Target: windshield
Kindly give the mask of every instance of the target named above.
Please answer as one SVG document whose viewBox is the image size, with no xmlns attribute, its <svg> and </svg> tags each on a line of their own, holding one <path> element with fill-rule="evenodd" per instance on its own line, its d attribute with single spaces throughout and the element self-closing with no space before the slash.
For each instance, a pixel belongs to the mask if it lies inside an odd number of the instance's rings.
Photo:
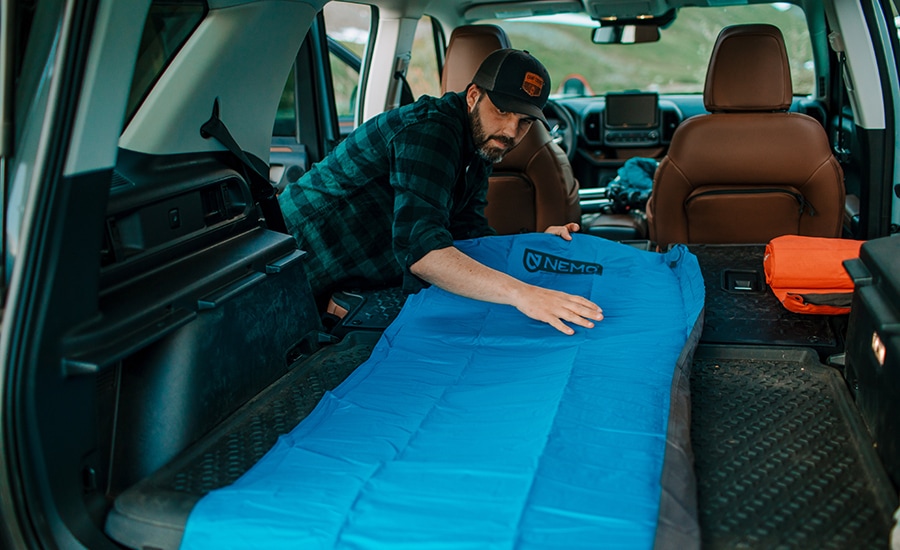
<svg viewBox="0 0 900 550">
<path fill-rule="evenodd" d="M 718 33 L 725 26 L 744 23 L 769 23 L 778 26 L 784 35 L 792 72 L 794 94 L 807 95 L 814 90 L 814 69 L 811 46 L 804 13 L 799 7 L 785 3 L 735 6 L 715 8 L 681 8 L 676 18 L 668 27 L 661 29 L 661 41 L 641 44 L 598 45 L 591 43 L 591 32 L 599 24 L 585 16 L 567 15 L 518 19 L 484 21 L 504 27 L 514 48 L 528 50 L 546 65 L 550 73 L 555 96 L 588 96 L 630 90 L 656 91 L 660 93 L 702 93 L 710 55 Z"/>
</svg>

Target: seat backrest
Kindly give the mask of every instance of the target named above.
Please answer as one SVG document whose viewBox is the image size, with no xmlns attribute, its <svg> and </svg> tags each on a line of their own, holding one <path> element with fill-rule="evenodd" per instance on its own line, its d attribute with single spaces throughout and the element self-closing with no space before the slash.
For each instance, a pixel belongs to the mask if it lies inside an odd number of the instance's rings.
<svg viewBox="0 0 900 550">
<path fill-rule="evenodd" d="M 520 143 L 493 167 L 493 175 L 489 178 L 488 203 L 485 213 L 489 223 L 500 235 L 545 230 L 548 226 L 580 221 L 581 212 L 578 195 L 578 185 L 566 154 L 552 139 L 546 128 L 541 123 L 535 123 Z M 454 29 L 447 47 L 442 75 L 442 93 L 464 91 L 483 60 L 496 49 L 511 47 L 505 31 L 496 25 L 468 25 Z"/>
<path fill-rule="evenodd" d="M 790 234 L 837 238 L 841 233 L 845 192 L 841 167 L 832 153 L 824 128 L 812 117 L 788 111 L 792 101 L 791 77 L 783 37 L 779 28 L 766 24 L 728 26 L 720 32 L 712 53 L 704 89 L 704 104 L 709 113 L 688 118 L 675 130 L 668 152 L 657 169 L 647 210 L 650 238 L 662 249 L 673 243 L 764 243 L 779 235 Z"/>
<path fill-rule="evenodd" d="M 498 49 L 511 48 L 510 42 L 504 30 L 499 26 L 487 24 L 481 25 L 468 25 L 455 28 L 452 33 L 445 54 L 445 58 L 441 78 L 441 93 L 464 91 L 474 76 L 481 63 L 489 54 Z"/>
</svg>

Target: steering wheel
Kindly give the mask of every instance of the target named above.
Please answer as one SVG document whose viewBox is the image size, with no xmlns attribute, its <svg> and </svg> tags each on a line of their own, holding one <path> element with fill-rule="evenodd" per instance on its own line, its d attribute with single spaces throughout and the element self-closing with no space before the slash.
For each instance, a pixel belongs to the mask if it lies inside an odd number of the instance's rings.
<svg viewBox="0 0 900 550">
<path fill-rule="evenodd" d="M 562 148 L 570 161 L 574 156 L 576 145 L 576 127 L 574 118 L 566 108 L 549 98 L 544 108 L 544 114 L 550 126 L 549 131 L 553 141 Z"/>
</svg>

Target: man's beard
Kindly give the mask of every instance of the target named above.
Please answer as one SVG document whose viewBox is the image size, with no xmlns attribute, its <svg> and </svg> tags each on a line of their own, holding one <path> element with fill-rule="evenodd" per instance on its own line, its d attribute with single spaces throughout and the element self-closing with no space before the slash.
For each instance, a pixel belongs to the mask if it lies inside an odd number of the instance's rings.
<svg viewBox="0 0 900 550">
<path fill-rule="evenodd" d="M 499 163 L 503 158 L 506 153 L 516 145 L 513 139 L 506 136 L 495 135 L 487 136 L 483 127 L 480 116 L 479 105 L 482 99 L 480 96 L 473 109 L 469 114 L 470 122 L 472 128 L 473 140 L 477 154 L 482 158 L 493 163 Z M 491 139 L 499 141 L 505 147 L 497 147 L 488 143 Z"/>
</svg>

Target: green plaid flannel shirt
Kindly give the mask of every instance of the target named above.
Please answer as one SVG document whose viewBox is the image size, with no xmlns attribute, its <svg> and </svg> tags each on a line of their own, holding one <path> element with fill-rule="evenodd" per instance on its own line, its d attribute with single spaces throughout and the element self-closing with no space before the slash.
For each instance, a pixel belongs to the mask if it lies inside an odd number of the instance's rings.
<svg viewBox="0 0 900 550">
<path fill-rule="evenodd" d="M 403 282 L 404 292 L 416 292 L 426 284 L 409 272 L 409 267 L 430 251 L 451 246 L 454 240 L 494 235 L 484 215 L 490 163 L 475 154 L 464 94 L 450 93 L 440 98 L 424 96 L 412 104 L 380 114 L 361 125 L 325 158 L 282 192 L 279 200 L 288 228 L 307 255 L 306 268 L 314 294 L 319 295 L 341 288 L 383 286 Z"/>
</svg>

